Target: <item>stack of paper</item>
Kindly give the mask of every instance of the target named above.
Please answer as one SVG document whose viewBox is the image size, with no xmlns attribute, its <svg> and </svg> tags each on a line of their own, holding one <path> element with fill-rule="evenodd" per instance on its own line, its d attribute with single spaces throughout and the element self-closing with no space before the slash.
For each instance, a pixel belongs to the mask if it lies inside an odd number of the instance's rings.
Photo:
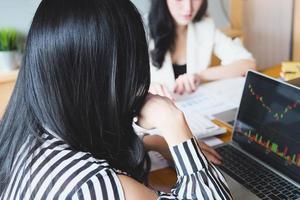
<svg viewBox="0 0 300 200">
<path fill-rule="evenodd" d="M 281 71 L 282 71 L 281 75 L 284 80 L 287 81 L 298 78 L 300 77 L 300 62 L 283 62 L 282 64 Z"/>
</svg>

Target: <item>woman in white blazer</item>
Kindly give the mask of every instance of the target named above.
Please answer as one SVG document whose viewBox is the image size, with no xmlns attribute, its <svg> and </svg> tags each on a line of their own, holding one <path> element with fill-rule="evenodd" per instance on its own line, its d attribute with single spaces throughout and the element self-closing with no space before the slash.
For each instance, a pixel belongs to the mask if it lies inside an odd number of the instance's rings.
<svg viewBox="0 0 300 200">
<path fill-rule="evenodd" d="M 194 92 L 199 84 L 203 82 L 244 75 L 250 69 L 255 69 L 255 63 L 251 54 L 244 48 L 238 39 L 234 40 L 226 36 L 217 29 L 212 19 L 206 16 L 207 4 L 207 0 L 152 0 L 151 10 L 149 15 L 150 45 L 149 43 L 151 62 L 151 83 L 150 92 L 152 93 L 170 97 L 172 92 L 181 94 L 187 92 Z M 216 67 L 209 68 L 213 53 L 221 60 L 221 65 Z"/>
</svg>

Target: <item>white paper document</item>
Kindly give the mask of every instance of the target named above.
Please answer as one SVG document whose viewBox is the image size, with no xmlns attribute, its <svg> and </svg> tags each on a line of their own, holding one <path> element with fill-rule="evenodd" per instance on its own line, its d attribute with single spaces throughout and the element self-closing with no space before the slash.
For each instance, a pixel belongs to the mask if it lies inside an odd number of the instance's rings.
<svg viewBox="0 0 300 200">
<path fill-rule="evenodd" d="M 179 94 L 175 96 L 176 101 L 176 105 L 184 112 L 195 112 L 200 113 L 203 115 L 212 116 L 219 113 L 236 108 L 238 107 L 241 99 L 242 94 L 245 81 L 245 77 L 240 77 L 236 78 L 228 79 L 207 83 L 202 85 L 193 94 L 180 96 Z"/>
<path fill-rule="evenodd" d="M 189 126 L 194 136 L 199 139 L 206 138 L 212 136 L 221 134 L 226 133 L 227 130 L 224 128 L 220 127 L 214 123 L 213 123 L 209 117 L 205 116 L 201 113 L 196 111 L 186 110 L 182 109 L 183 113 L 184 112 L 187 123 Z"/>
<path fill-rule="evenodd" d="M 217 81 L 212 82 L 204 84 L 199 87 L 196 92 L 188 95 L 179 95 L 175 96 L 176 105 L 185 115 L 188 124 L 192 132 L 196 138 L 204 138 L 224 133 L 226 133 L 226 129 L 219 126 L 210 121 L 214 115 L 237 108 L 238 108 L 241 98 L 245 81 L 245 77 L 238 77 L 236 78 L 228 79 Z M 138 127 L 134 129 L 138 132 L 153 134 L 160 134 L 158 130 L 156 129 L 147 130 L 143 129 L 140 131 Z"/>
</svg>

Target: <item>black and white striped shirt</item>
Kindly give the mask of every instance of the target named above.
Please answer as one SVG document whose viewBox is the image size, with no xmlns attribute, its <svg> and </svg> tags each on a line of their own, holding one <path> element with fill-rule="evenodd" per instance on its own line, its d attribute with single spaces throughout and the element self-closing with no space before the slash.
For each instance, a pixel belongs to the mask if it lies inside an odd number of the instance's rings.
<svg viewBox="0 0 300 200">
<path fill-rule="evenodd" d="M 9 183 L 3 192 L 0 198 L 2 200 L 16 200 L 32 199 L 36 200 L 69 199 L 79 200 L 120 199 L 125 199 L 122 187 L 117 175 L 121 172 L 110 167 L 106 161 L 93 158 L 90 153 L 74 151 L 68 145 L 58 138 L 48 134 L 43 134 L 45 141 L 41 144 L 36 141 L 31 141 L 24 144 L 17 155 L 12 168 L 12 173 Z M 175 162 L 178 179 L 176 186 L 168 193 L 158 192 L 158 199 L 231 199 L 230 193 L 223 177 L 217 169 L 209 163 L 199 148 L 194 138 L 170 149 Z"/>
</svg>

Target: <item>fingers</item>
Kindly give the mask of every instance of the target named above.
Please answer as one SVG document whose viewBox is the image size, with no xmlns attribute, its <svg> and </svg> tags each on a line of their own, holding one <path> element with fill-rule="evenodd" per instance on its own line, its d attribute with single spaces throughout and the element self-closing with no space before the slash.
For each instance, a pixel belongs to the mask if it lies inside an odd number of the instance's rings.
<svg viewBox="0 0 300 200">
<path fill-rule="evenodd" d="M 197 89 L 201 82 L 201 78 L 200 78 L 199 74 L 195 73 L 195 75 L 194 73 L 191 79 L 190 78 L 190 83 L 194 91 Z"/>
<path fill-rule="evenodd" d="M 183 83 L 182 76 L 179 76 L 176 80 L 175 85 L 174 92 L 179 94 L 183 94 L 184 92 L 184 87 Z"/>
<path fill-rule="evenodd" d="M 151 83 L 149 90 L 149 92 L 155 95 L 158 95 L 166 97 L 172 100 L 173 100 L 173 98 L 171 94 L 165 86 L 161 84 L 157 83 Z"/>
<path fill-rule="evenodd" d="M 197 87 L 201 84 L 202 80 L 200 75 L 196 73 L 194 75 L 194 82 L 196 87 Z"/>
<path fill-rule="evenodd" d="M 214 163 L 215 164 L 221 164 L 222 157 L 221 157 L 217 151 L 203 142 L 199 140 L 197 141 L 200 147 L 203 151 L 203 153 L 207 156 L 208 160 Z"/>
<path fill-rule="evenodd" d="M 185 91 L 185 92 L 190 93 L 194 90 L 192 90 L 191 81 L 192 77 L 186 76 L 184 76 L 183 79 L 183 83 Z"/>
<path fill-rule="evenodd" d="M 196 89 L 196 83 L 195 78 L 193 75 L 192 77 L 188 79 L 191 90 L 191 92 L 194 92 Z"/>
<path fill-rule="evenodd" d="M 211 154 L 211 152 L 204 150 L 203 151 L 204 155 L 206 156 L 208 160 L 214 164 L 219 165 L 222 163 L 220 159 L 218 159 L 215 155 Z"/>
<path fill-rule="evenodd" d="M 212 154 L 219 159 L 222 160 L 222 158 L 218 152 L 216 150 L 209 146 L 205 143 L 201 141 L 198 141 L 199 144 L 202 149 L 204 149 Z"/>
<path fill-rule="evenodd" d="M 187 93 L 191 93 L 195 91 L 199 85 L 200 81 L 198 76 L 196 75 L 198 74 L 182 74 L 184 75 L 180 75 L 176 80 L 174 90 L 175 93 L 182 94 L 186 92 Z"/>
<path fill-rule="evenodd" d="M 206 150 L 208 151 L 217 158 L 217 159 L 222 160 L 222 158 L 218 152 L 214 149 L 210 147 L 210 148 Z"/>
<path fill-rule="evenodd" d="M 173 116 L 179 115 L 182 113 L 181 112 L 175 105 L 173 101 L 166 97 L 165 97 L 158 95 L 154 95 L 150 93 L 148 93 L 145 100 L 143 105 L 139 112 L 138 118 L 138 122 L 137 123 L 142 127 L 148 129 L 164 127 L 170 124 L 172 124 L 170 126 L 174 123 L 173 120 L 178 120 Z M 157 113 L 161 113 L 158 116 Z"/>
<path fill-rule="evenodd" d="M 188 77 L 185 73 L 185 75 L 180 75 L 176 80 L 174 91 L 175 93 L 182 94 L 186 92 L 190 93 L 191 91 L 190 83 L 189 82 Z"/>
</svg>

